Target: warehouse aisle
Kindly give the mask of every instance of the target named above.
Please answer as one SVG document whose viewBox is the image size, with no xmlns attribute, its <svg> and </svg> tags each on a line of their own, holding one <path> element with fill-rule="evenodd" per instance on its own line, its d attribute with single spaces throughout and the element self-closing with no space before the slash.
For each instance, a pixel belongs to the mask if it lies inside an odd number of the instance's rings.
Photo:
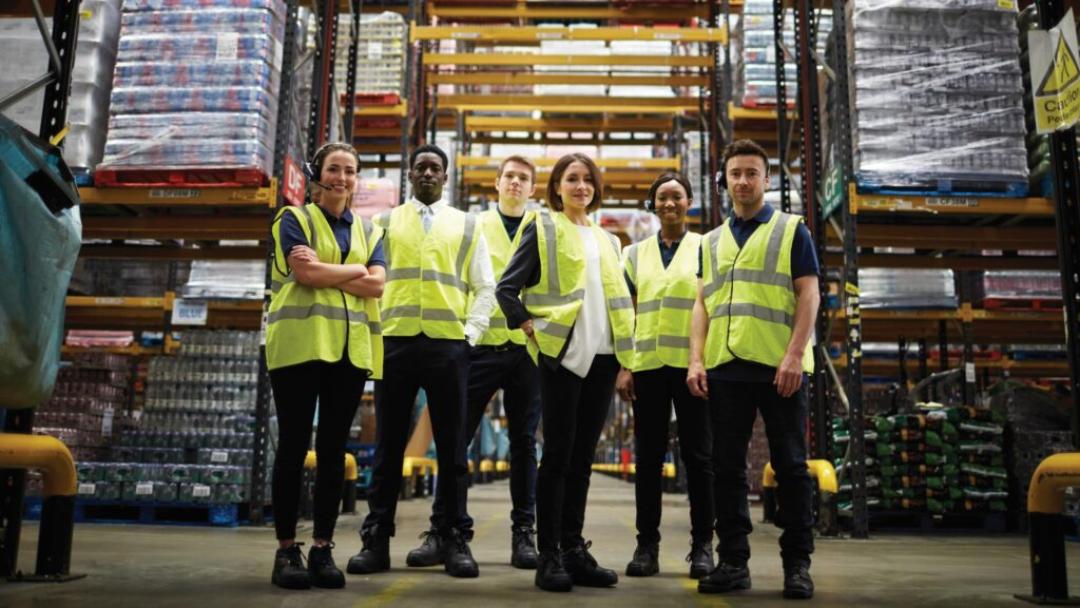
<svg viewBox="0 0 1080 608">
<path fill-rule="evenodd" d="M 8 608 L 108 605 L 112 608 L 143 606 L 351 606 L 496 606 L 614 606 L 790 606 L 780 598 L 781 579 L 775 528 L 765 524 L 752 535 L 754 590 L 740 595 L 706 596 L 696 593 L 696 584 L 685 577 L 688 521 L 683 495 L 666 495 L 660 575 L 649 579 L 628 579 L 621 574 L 634 549 L 632 490 L 629 484 L 597 474 L 591 491 L 586 534 L 600 563 L 620 571 L 620 585 L 614 589 L 577 589 L 569 595 L 542 593 L 532 586 L 532 573 L 509 567 L 508 492 L 505 481 L 474 487 L 470 503 L 478 524 L 473 549 L 481 569 L 480 579 L 460 580 L 448 577 L 440 569 L 409 569 L 404 566 L 405 553 L 417 544 L 416 535 L 426 526 L 428 500 L 403 501 L 399 510 L 399 533 L 392 547 L 393 572 L 377 576 L 349 577 L 345 591 L 287 592 L 268 584 L 274 540 L 271 529 L 85 525 L 77 527 L 71 571 L 90 574 L 85 580 L 60 585 L 0 584 L 0 604 Z M 1030 591 L 1027 538 L 1019 535 L 906 536 L 893 534 L 868 541 L 820 540 L 813 572 L 818 589 L 814 604 L 855 606 L 970 605 L 1017 605 L 1011 593 Z M 359 547 L 359 517 L 347 516 L 340 522 L 337 554 L 341 566 Z M 33 567 L 37 525 L 25 526 L 20 565 Z M 1080 544 L 1069 543 L 1068 556 L 1074 577 L 1080 564 Z M 310 521 L 301 534 L 310 534 Z"/>
</svg>

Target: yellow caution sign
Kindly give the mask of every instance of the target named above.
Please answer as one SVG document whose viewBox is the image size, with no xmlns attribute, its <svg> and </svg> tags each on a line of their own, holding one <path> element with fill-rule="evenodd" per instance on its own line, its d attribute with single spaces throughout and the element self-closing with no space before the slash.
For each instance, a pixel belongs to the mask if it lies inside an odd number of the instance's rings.
<svg viewBox="0 0 1080 608">
<path fill-rule="evenodd" d="M 1080 120 L 1080 58 L 1077 54 L 1078 46 L 1071 8 L 1060 23 L 1047 31 L 1034 30 L 1028 32 L 1033 98 L 1037 132 L 1044 133 L 1070 128 Z"/>
</svg>

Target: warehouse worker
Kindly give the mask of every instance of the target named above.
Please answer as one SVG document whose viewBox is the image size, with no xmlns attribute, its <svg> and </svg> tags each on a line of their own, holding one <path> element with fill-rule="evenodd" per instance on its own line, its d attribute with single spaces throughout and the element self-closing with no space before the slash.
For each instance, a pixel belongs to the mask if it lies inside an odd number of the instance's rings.
<svg viewBox="0 0 1080 608">
<path fill-rule="evenodd" d="M 715 510 L 720 562 L 713 572 L 699 580 L 699 592 L 711 593 L 750 588 L 748 535 L 752 529 L 747 502 L 747 449 L 757 411 L 762 415 L 778 487 L 776 524 L 783 529 L 780 539 L 785 598 L 811 598 L 814 587 L 808 571 L 813 548 L 812 483 L 806 464 L 807 450 L 805 433 L 808 413 L 805 379 L 813 369 L 812 343 L 814 323 L 819 305 L 818 264 L 810 235 L 799 217 L 778 211 L 763 201 L 768 178 L 768 157 L 762 148 L 750 140 L 737 140 L 725 148 L 720 185 L 726 187 L 733 202 L 733 216 L 703 237 L 699 290 L 693 312 L 688 383 L 692 393 L 709 399 L 713 433 L 713 465 L 715 477 Z"/>
<path fill-rule="evenodd" d="M 471 350 L 467 394 L 467 419 L 464 435 L 467 441 L 474 436 L 489 402 L 498 388 L 503 390 L 503 406 L 508 422 L 510 462 L 511 522 L 511 566 L 530 570 L 536 567 L 536 549 L 533 541 L 535 517 L 536 443 L 535 438 L 540 412 L 537 370 L 525 347 L 526 337 L 520 329 L 508 329 L 506 319 L 497 305 L 491 316 L 488 328 Z M 531 162 L 520 156 L 510 156 L 501 162 L 494 183 L 499 196 L 497 207 L 481 213 L 477 219 L 477 228 L 486 240 L 496 281 L 500 278 L 521 237 L 522 227 L 535 219 L 535 212 L 525 210 L 526 203 L 535 193 L 536 168 Z M 428 533 L 425 545 L 408 556 L 410 561 L 424 566 L 436 558 L 438 551 L 438 536 Z M 437 495 L 433 505 L 432 525 L 443 517 L 443 505 Z M 472 519 L 466 516 L 465 527 L 472 530 Z"/>
<path fill-rule="evenodd" d="M 369 500 L 369 512 L 361 528 L 363 548 L 348 564 L 348 573 L 363 574 L 384 571 L 390 568 L 389 538 L 395 534 L 395 515 L 402 478 L 403 459 L 418 389 L 425 389 L 436 446 L 439 476 L 437 490 L 444 514 L 425 535 L 438 550 L 434 563 L 443 563 L 448 574 L 457 577 L 477 577 L 478 568 L 467 543 L 472 535 L 465 522 L 467 467 L 464 431 L 469 349 L 485 332 L 495 304 L 492 271 L 484 235 L 477 228 L 476 217 L 451 207 L 442 197 L 449 162 L 444 151 L 434 145 L 422 145 L 410 153 L 408 174 L 413 196 L 404 204 L 375 218 L 386 231 L 387 283 L 381 307 L 385 347 L 384 378 L 375 388 L 376 446 Z"/>
<path fill-rule="evenodd" d="M 333 142 L 318 149 L 310 166 L 314 202 L 301 207 L 288 206 L 280 211 L 273 225 L 274 252 L 271 298 L 266 329 L 266 356 L 278 419 L 279 436 L 272 481 L 273 512 L 278 545 L 271 582 L 283 588 L 343 587 L 346 579 L 331 557 L 332 539 L 343 488 L 345 442 L 368 377 L 381 377 L 382 341 L 379 331 L 380 315 L 377 300 L 382 294 L 385 278 L 381 228 L 364 219 L 354 217 L 348 208 L 356 189 L 359 158 L 351 145 Z M 302 470 L 311 437 L 317 399 L 320 419 L 316 441 L 317 464 L 314 497 L 314 540 L 305 569 L 295 536 Z"/>
<path fill-rule="evenodd" d="M 633 354 L 633 307 L 620 264 L 618 239 L 592 222 L 587 215 L 601 205 L 603 191 L 600 170 L 590 158 L 581 154 L 569 154 L 556 161 L 548 182 L 547 209 L 525 227 L 521 240 L 495 292 L 509 326 L 519 328 L 530 338 L 526 345 L 539 368 L 544 436 L 544 449 L 537 480 L 538 560 L 534 584 L 546 591 L 569 591 L 573 585 L 608 587 L 617 584 L 617 573 L 599 566 L 582 536 L 590 474 L 596 446 L 611 406 L 618 366 L 631 367 Z"/>
<path fill-rule="evenodd" d="M 690 394 L 685 380 L 689 356 L 690 317 L 697 290 L 697 270 L 701 235 L 688 231 L 686 217 L 692 202 L 692 187 L 681 173 L 667 172 L 659 176 L 650 187 L 646 207 L 657 214 L 662 226 L 655 236 L 626 247 L 623 258 L 627 283 L 636 299 L 636 322 L 633 367 L 620 370 L 616 385 L 620 397 L 633 403 L 636 462 L 635 482 L 637 547 L 625 573 L 629 576 L 650 576 L 659 572 L 658 556 L 660 536 L 662 468 L 668 449 L 668 429 L 673 403 L 677 419 L 680 453 L 686 468 L 691 517 L 691 550 L 689 556 L 691 578 L 700 578 L 713 569 L 712 549 L 713 527 L 713 478 L 711 457 L 712 443 L 707 401 Z"/>
</svg>

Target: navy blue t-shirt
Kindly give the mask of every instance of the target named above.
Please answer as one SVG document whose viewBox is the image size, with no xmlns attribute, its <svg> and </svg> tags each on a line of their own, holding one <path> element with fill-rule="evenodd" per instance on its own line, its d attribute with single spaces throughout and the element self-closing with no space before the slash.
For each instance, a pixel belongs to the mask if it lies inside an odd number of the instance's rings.
<svg viewBox="0 0 1080 608">
<path fill-rule="evenodd" d="M 675 256 L 682 240 L 681 238 L 672 242 L 670 246 L 666 245 L 663 240 L 658 234 L 656 239 L 659 245 L 660 256 L 664 268 L 667 268 Z M 624 271 L 625 279 L 632 297 L 636 297 L 637 293 L 635 284 L 631 280 L 629 274 Z M 699 257 L 699 267 L 700 265 L 700 255 Z"/>
<path fill-rule="evenodd" d="M 753 362 L 737 359 L 707 371 L 711 380 L 722 381 L 767 382 L 771 383 L 775 376 L 776 368 Z M 819 274 L 820 270 L 813 240 L 806 225 L 800 221 L 793 239 L 791 254 L 791 275 L 793 279 Z M 732 213 L 728 220 L 731 224 L 731 230 L 740 249 L 758 227 L 769 222 L 775 212 L 774 208 L 766 203 L 760 211 L 752 218 L 744 220 Z M 702 256 L 699 250 L 698 278 L 702 277 Z"/>
<path fill-rule="evenodd" d="M 508 216 L 497 210 L 510 240 L 513 241 L 524 218 L 524 215 L 520 216 Z"/>
<path fill-rule="evenodd" d="M 351 250 L 351 233 L 354 217 L 347 208 L 339 219 L 321 207 L 317 207 L 323 214 L 331 228 L 342 254 L 343 261 Z M 301 245 L 311 247 L 297 219 L 293 213 L 284 213 L 280 220 L 281 224 L 279 231 L 282 250 L 287 257 L 294 246 Z M 366 265 L 372 265 L 387 266 L 383 249 L 383 241 L 381 237 L 373 249 Z"/>
</svg>

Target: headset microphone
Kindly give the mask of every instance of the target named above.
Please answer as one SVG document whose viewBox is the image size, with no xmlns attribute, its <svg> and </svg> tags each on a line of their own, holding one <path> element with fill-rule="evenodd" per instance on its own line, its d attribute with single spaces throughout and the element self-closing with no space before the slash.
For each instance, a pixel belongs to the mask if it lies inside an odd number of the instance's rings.
<svg viewBox="0 0 1080 608">
<path fill-rule="evenodd" d="M 332 190 L 333 188 L 320 182 L 316 178 L 317 176 L 314 165 L 309 162 L 304 164 L 303 171 L 309 182 L 318 186 L 326 190 Z"/>
</svg>

